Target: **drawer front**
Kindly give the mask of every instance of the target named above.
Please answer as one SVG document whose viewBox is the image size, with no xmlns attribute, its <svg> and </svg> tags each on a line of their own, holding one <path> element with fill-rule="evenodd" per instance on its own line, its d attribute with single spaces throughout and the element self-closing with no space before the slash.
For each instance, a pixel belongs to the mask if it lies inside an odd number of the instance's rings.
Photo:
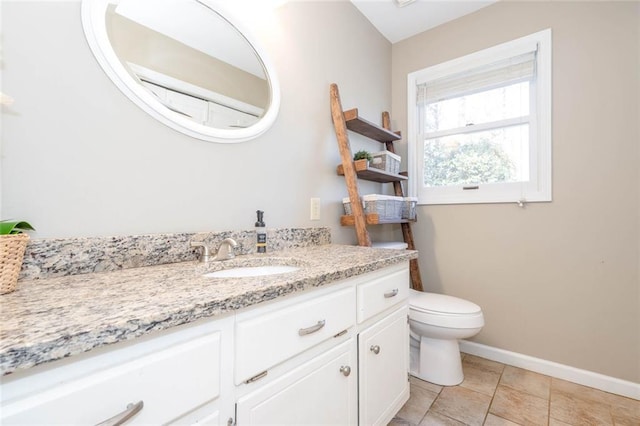
<svg viewBox="0 0 640 426">
<path fill-rule="evenodd" d="M 220 354 L 221 332 L 217 332 L 183 343 L 177 344 L 150 354 L 67 383 L 11 402 L 2 406 L 2 424 L 97 424 L 125 411 L 128 405 L 143 401 L 143 408 L 126 424 L 159 424 L 166 423 L 203 404 L 217 398 L 220 394 Z"/>
<path fill-rule="evenodd" d="M 291 301 L 281 308 L 279 304 L 274 304 L 265 312 L 260 310 L 245 319 L 239 318 L 236 324 L 236 385 L 245 381 L 323 341 L 330 338 L 355 324 L 355 288 L 349 287 L 328 294 L 296 303 Z"/>
<path fill-rule="evenodd" d="M 367 282 L 358 285 L 357 289 L 358 301 L 357 320 L 359 324 L 388 308 L 408 299 L 410 280 L 410 275 L 408 265 L 405 265 L 386 275 L 374 278 Z"/>
</svg>

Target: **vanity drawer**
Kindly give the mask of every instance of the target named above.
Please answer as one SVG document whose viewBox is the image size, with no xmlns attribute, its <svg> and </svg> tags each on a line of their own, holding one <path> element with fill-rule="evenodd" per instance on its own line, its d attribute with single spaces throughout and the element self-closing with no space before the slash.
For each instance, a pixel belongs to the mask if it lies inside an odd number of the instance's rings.
<svg viewBox="0 0 640 426">
<path fill-rule="evenodd" d="M 388 308 L 408 299 L 410 282 L 410 275 L 408 263 L 394 267 L 389 273 L 382 276 L 376 277 L 357 286 L 357 301 L 358 305 L 357 314 L 357 322 L 361 323 Z"/>
<path fill-rule="evenodd" d="M 294 298 L 285 302 L 281 302 L 243 314 L 239 314 L 236 323 L 236 359 L 235 382 L 239 384 L 300 353 L 309 348 L 322 342 L 347 329 L 355 324 L 355 290 L 353 285 L 345 288 L 315 297 Z"/>
<path fill-rule="evenodd" d="M 93 369 L 86 375 L 74 364 L 66 365 L 48 373 L 57 375 L 63 383 L 2 403 L 1 423 L 5 425 L 16 424 L 96 424 L 111 418 L 126 410 L 128 405 L 142 401 L 144 407 L 125 424 L 164 424 L 180 417 L 186 413 L 220 396 L 220 366 L 221 332 L 214 332 L 186 342 L 180 342 L 109 367 Z M 66 376 L 75 378 L 64 382 Z M 36 376 L 27 379 L 38 380 Z M 20 394 L 21 389 L 15 391 Z"/>
</svg>

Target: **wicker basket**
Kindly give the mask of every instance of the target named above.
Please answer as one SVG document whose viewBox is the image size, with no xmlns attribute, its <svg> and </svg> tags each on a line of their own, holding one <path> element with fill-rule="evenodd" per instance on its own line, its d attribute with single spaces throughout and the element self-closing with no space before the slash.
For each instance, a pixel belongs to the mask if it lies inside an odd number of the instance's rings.
<svg viewBox="0 0 640 426">
<path fill-rule="evenodd" d="M 4 294 L 16 291 L 18 278 L 22 265 L 23 258 L 29 238 L 27 234 L 21 233 L 19 234 L 0 235 L 0 294 Z"/>
</svg>

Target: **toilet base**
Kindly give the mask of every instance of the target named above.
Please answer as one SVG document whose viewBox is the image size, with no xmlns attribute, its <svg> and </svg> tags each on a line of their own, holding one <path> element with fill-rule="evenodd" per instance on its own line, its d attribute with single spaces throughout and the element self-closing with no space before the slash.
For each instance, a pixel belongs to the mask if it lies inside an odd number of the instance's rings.
<svg viewBox="0 0 640 426">
<path fill-rule="evenodd" d="M 422 336 L 420 339 L 419 351 L 417 345 L 410 347 L 410 374 L 420 379 L 436 384 L 444 386 L 452 386 L 460 384 L 464 379 L 459 348 L 458 339 L 452 340 L 435 339 Z"/>
</svg>

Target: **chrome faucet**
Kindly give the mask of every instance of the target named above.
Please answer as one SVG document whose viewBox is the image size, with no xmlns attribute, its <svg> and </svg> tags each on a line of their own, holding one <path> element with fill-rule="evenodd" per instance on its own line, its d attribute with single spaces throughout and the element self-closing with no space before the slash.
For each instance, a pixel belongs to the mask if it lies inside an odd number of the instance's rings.
<svg viewBox="0 0 640 426">
<path fill-rule="evenodd" d="M 235 256 L 233 249 L 238 245 L 236 241 L 231 238 L 225 238 L 221 243 L 218 250 L 217 254 L 213 260 L 220 261 L 224 260 L 233 259 Z"/>
<path fill-rule="evenodd" d="M 202 253 L 200 257 L 200 262 L 208 262 L 211 260 L 211 256 L 209 247 L 203 242 L 191 242 L 190 245 L 192 247 L 201 247 L 202 249 Z"/>
<path fill-rule="evenodd" d="M 237 242 L 231 238 L 225 238 L 221 243 L 215 256 L 212 256 L 210 248 L 203 242 L 190 242 L 191 247 L 202 247 L 202 253 L 200 257 L 200 262 L 219 261 L 233 259 L 235 255 L 233 248 L 237 247 Z"/>
</svg>

